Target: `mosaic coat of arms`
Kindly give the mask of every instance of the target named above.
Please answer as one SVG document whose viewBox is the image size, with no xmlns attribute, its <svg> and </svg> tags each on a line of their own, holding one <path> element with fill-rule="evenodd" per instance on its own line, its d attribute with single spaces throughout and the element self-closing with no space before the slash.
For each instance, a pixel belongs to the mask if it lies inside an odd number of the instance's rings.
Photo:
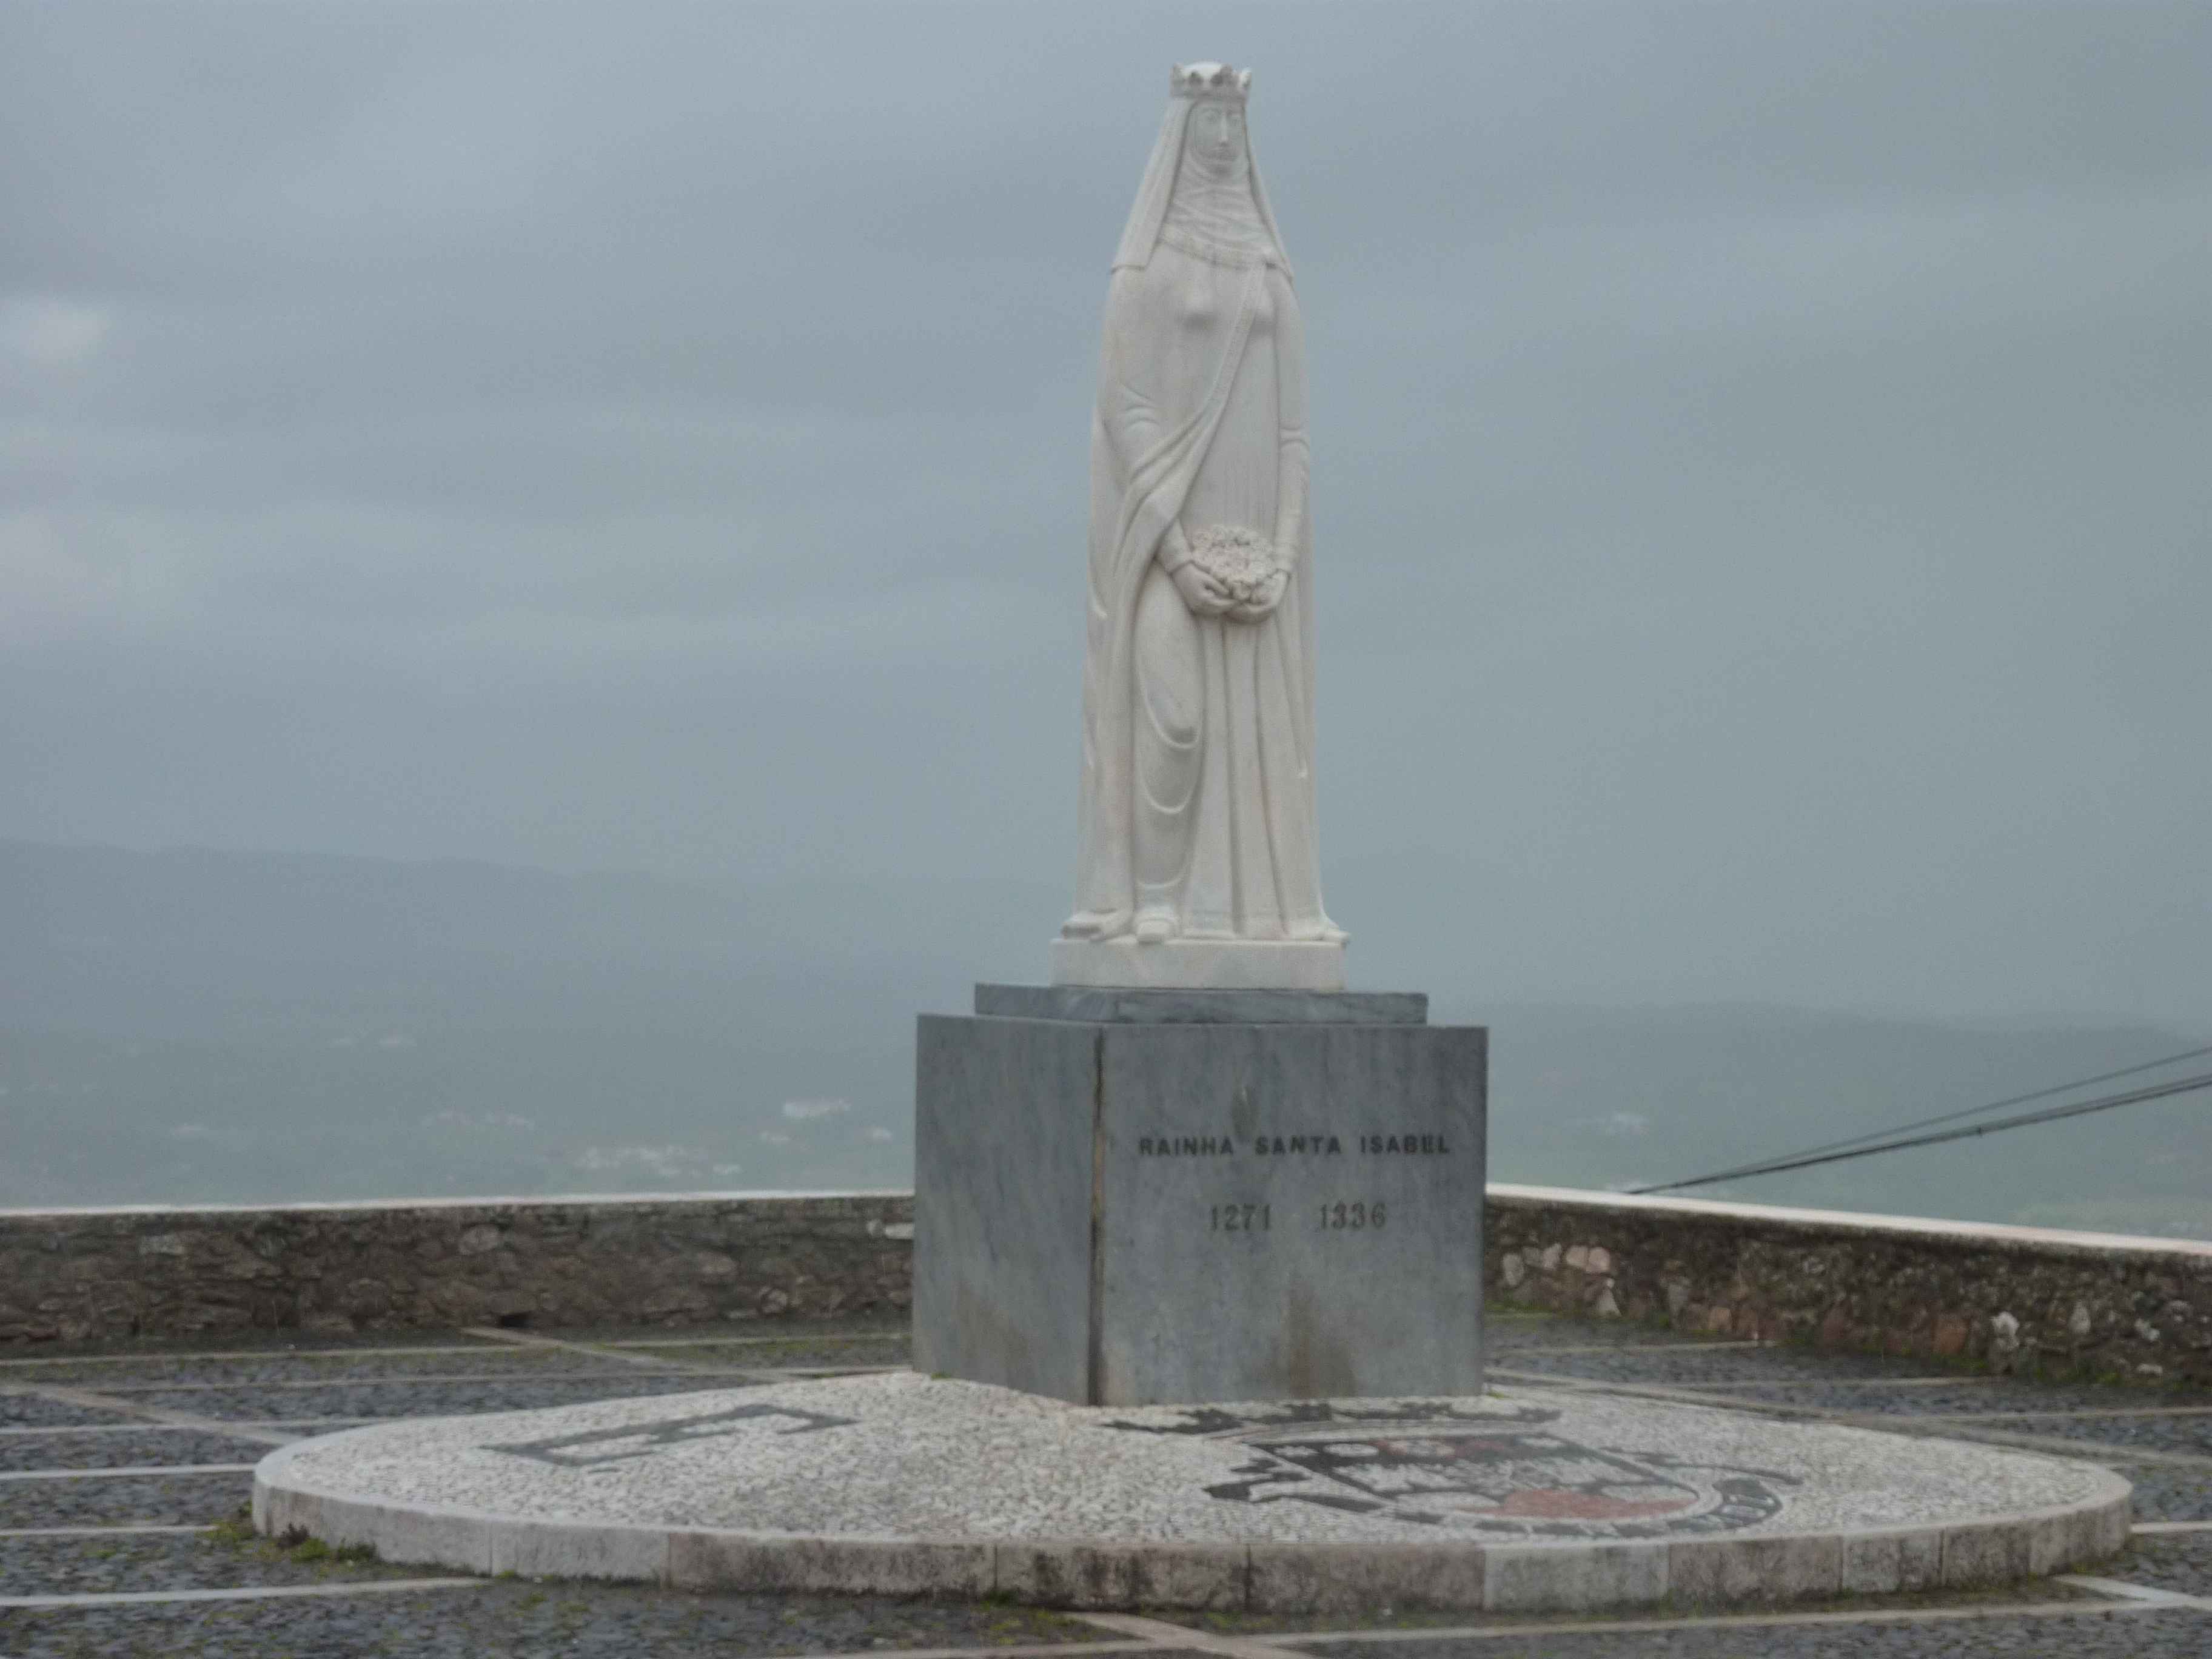
<svg viewBox="0 0 2212 1659">
<path fill-rule="evenodd" d="M 1796 1485 L 1795 1479 L 1772 1472 L 1689 1462 L 1653 1448 L 1584 1445 L 1550 1430 L 1560 1413 L 1532 1407 L 1487 1413 L 1423 1401 L 1352 1415 L 1319 1401 L 1239 1415 L 1214 1407 L 1191 1408 L 1172 1426 L 1132 1423 L 1114 1425 L 1131 1431 L 1236 1441 L 1251 1454 L 1228 1480 L 1205 1488 L 1218 1501 L 1260 1504 L 1297 1503 L 1451 1530 L 1512 1535 L 1633 1539 L 1731 1531 L 1772 1520 L 1786 1501 L 1776 1487 Z"/>
</svg>

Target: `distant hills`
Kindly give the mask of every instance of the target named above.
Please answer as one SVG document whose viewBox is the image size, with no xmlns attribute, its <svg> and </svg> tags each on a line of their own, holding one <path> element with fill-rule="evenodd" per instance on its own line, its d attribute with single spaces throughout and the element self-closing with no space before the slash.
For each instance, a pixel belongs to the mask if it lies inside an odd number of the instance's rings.
<svg viewBox="0 0 2212 1659">
<path fill-rule="evenodd" d="M 1032 977 L 1063 894 L 1018 883 L 809 882 L 741 890 L 626 874 L 568 875 L 484 864 L 185 850 L 151 852 L 0 842 L 0 1206 L 900 1185 L 909 1182 L 913 1014 L 963 1008 L 972 979 Z M 1437 1015 L 1492 1025 L 1493 1177 L 1597 1188 L 1676 1177 L 2112 1068 L 2191 1046 L 2195 1033 L 2100 1024 L 1980 1028 L 1761 1006 L 1463 1006 L 1436 987 Z M 2081 1121 L 1709 1192 L 1777 1202 L 2212 1237 L 2212 1103 L 2194 1096 Z"/>
</svg>

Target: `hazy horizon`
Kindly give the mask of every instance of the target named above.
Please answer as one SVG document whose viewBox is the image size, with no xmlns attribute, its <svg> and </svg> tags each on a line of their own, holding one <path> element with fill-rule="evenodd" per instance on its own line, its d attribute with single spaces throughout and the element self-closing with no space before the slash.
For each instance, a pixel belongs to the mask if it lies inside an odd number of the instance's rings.
<svg viewBox="0 0 2212 1659">
<path fill-rule="evenodd" d="M 904 1187 L 911 1180 L 915 1015 L 965 1010 L 976 978 L 1032 978 L 1040 943 L 1023 917 L 1047 889 L 1011 882 L 697 884 L 633 876 L 570 876 L 489 863 L 65 848 L 0 840 L 0 1207 L 76 1203 L 330 1200 L 500 1194 Z M 1970 1024 L 1746 1002 L 1636 1007 L 1479 1000 L 1440 982 L 1431 1016 L 1491 1028 L 1491 1171 L 1497 1181 L 1614 1188 L 1673 1180 L 2153 1060 L 2204 1043 L 2204 1028 L 2084 1019 Z M 1961 1144 L 1701 1189 L 1708 1197 L 2212 1237 L 2212 1153 L 2200 1094 Z"/>
<path fill-rule="evenodd" d="M 2129 1009 L 2083 1006 L 2034 1006 L 1947 1012 L 1881 998 L 1821 1003 L 1753 994 L 1696 996 L 1656 986 L 1650 994 L 1594 988 L 1537 988 L 1507 999 L 1480 999 L 1447 977 L 1441 984 L 1416 984 L 1401 977 L 1387 984 L 1365 973 L 1356 939 L 1352 958 L 1358 988 L 1420 990 L 1458 1017 L 1479 1018 L 1484 1007 L 1608 1009 L 1629 1012 L 1745 1009 L 1779 1014 L 1913 1020 L 1961 1030 L 2002 1031 L 2024 1027 L 2109 1026 L 2137 1017 Z M 700 875 L 613 866 L 535 864 L 465 855 L 387 858 L 374 854 L 293 847 L 133 843 L 126 840 L 49 842 L 0 834 L 0 849 L 128 854 L 143 856 L 394 866 L 646 884 L 744 897 L 758 884 L 736 874 Z M 936 878 L 855 873 L 842 878 L 830 874 L 764 879 L 793 890 L 840 889 L 894 895 L 902 890 L 988 882 L 1002 892 L 1018 892 L 1031 902 L 1022 909 L 994 915 L 963 954 L 975 967 L 957 986 L 962 1000 L 970 982 L 1040 982 L 1044 977 L 1045 947 L 1057 930 L 1049 919 L 1041 932 L 1033 924 L 1037 915 L 1056 919 L 1061 892 L 1058 884 L 965 872 Z M 2157 1024 L 2212 1040 L 2212 1005 Z"/>
</svg>

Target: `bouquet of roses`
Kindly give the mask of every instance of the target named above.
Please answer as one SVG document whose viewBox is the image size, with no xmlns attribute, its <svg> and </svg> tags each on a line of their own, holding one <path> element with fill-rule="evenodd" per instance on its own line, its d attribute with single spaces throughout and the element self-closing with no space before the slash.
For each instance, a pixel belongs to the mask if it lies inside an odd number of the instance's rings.
<svg viewBox="0 0 2212 1659">
<path fill-rule="evenodd" d="M 1246 527 L 1214 525 L 1200 530 L 1189 537 L 1191 562 L 1226 591 L 1231 601 L 1231 615 L 1242 611 L 1253 617 L 1266 614 L 1279 600 L 1290 574 L 1290 559 L 1273 541 Z"/>
</svg>

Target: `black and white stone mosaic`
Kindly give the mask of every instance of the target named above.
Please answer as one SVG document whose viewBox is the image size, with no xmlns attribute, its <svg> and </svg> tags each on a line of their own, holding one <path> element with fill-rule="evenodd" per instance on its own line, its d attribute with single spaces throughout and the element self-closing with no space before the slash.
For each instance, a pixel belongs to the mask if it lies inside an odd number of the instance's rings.
<svg viewBox="0 0 2212 1659">
<path fill-rule="evenodd" d="M 1646 1630 L 1547 1632 L 1507 1637 L 1393 1642 L 1388 1650 L 1390 1659 L 1619 1659 L 1620 1655 L 1664 1656 L 1664 1659 L 1996 1659 L 1999 1655 L 2038 1659 L 2200 1659 L 2212 1639 L 2212 1615 L 2202 1612 L 2133 1613 L 2122 1616 L 2086 1610 L 2079 1615 L 2057 1619 L 1991 1616 L 1966 1622 L 1869 1622 L 1842 1626 L 1705 1626 L 1656 1632 Z M 1319 1659 L 1370 1659 L 1374 1649 L 1344 1642 L 1303 1648 Z"/>
<path fill-rule="evenodd" d="M 306 1407 L 319 1415 L 364 1418 L 418 1418 L 562 1406 L 600 1399 L 685 1393 L 719 1384 L 717 1377 L 623 1368 L 548 1376 L 439 1382 L 406 1377 L 387 1382 L 335 1382 L 311 1391 L 284 1387 L 244 1386 L 206 1390 L 152 1389 L 130 1396 L 137 1403 L 223 1420 L 256 1422 L 296 1415 Z"/>
<path fill-rule="evenodd" d="M 0 1529 L 127 1524 L 145 1525 L 205 1524 L 235 1513 L 252 1493 L 252 1475 L 242 1472 L 105 1477 L 86 1480 L 0 1481 Z"/>
<path fill-rule="evenodd" d="M 2089 1465 L 1951 1443 L 1907 1443 L 1856 1428 L 1777 1422 L 1740 1413 L 1565 1390 L 1502 1389 L 1483 1398 L 1134 1409 L 1079 1407 L 984 1385 L 900 1372 L 470 1419 L 372 1427 L 286 1450 L 262 1470 L 264 1487 L 414 1508 L 603 1522 L 876 1538 L 1102 1539 L 1164 1543 L 1426 1542 L 1454 1537 L 1536 1542 L 1891 1528 L 2097 1503 L 2113 1483 Z"/>
<path fill-rule="evenodd" d="M 267 1442 L 194 1431 L 135 1427 L 113 1432 L 58 1431 L 52 1433 L 0 1436 L 0 1472 L 26 1472 L 58 1469 L 85 1470 L 217 1464 L 254 1464 L 270 1450 Z"/>
<path fill-rule="evenodd" d="M 196 1356 L 120 1355 L 47 1361 L 0 1361 L 0 1382 L 34 1387 L 60 1385 L 97 1390 L 118 1388 L 133 1395 L 160 1385 L 193 1387 L 312 1386 L 345 1380 L 361 1371 L 362 1352 L 357 1349 L 285 1353 L 233 1352 Z M 399 1350 L 375 1359 L 379 1376 L 510 1376 L 525 1378 L 581 1371 L 604 1373 L 620 1368 L 605 1354 L 550 1346 L 522 1347 L 485 1342 L 471 1346 L 439 1346 L 425 1351 Z"/>
<path fill-rule="evenodd" d="M 2199 1468 L 2133 1464 L 2120 1461 L 2112 1463 L 2132 1485 L 2131 1502 L 2135 1518 L 2141 1522 L 2212 1522 L 2212 1462 Z M 2206 1583 L 2202 1593 L 2212 1596 L 2212 1583 Z"/>
<path fill-rule="evenodd" d="M 10 1392 L 0 1388 L 0 1430 L 131 1423 L 134 1419 L 125 1411 L 105 1409 L 28 1392 Z"/>
<path fill-rule="evenodd" d="M 1920 1377 L 1942 1374 L 1927 1360 L 1792 1348 L 1760 1347 L 1733 1343 L 1723 1346 L 1680 1344 L 1651 1347 L 1638 1345 L 1614 1352 L 1567 1352 L 1548 1354 L 1534 1349 L 1498 1357 L 1498 1365 L 1565 1378 L 1662 1386 L 1802 1382 L 1826 1382 Z"/>
<path fill-rule="evenodd" d="M 884 1597 L 700 1596 L 629 1586 L 542 1584 L 507 1582 L 427 1592 L 37 1611 L 0 1610 L 0 1652 L 15 1659 L 696 1659 L 702 1656 L 778 1655 L 1026 1646 L 1098 1641 L 1106 1633 L 1072 1620 L 1033 1609 L 961 1607 Z"/>
<path fill-rule="evenodd" d="M 465 1580 L 456 1588 L 390 1593 L 373 1584 L 435 1570 L 298 1558 L 264 1541 L 114 1532 L 87 1539 L 0 1537 L 0 1601 L 9 1596 L 192 1590 L 241 1595 L 279 1586 L 298 1599 L 26 1608 L 0 1605 L 0 1652 L 18 1659 L 149 1655 L 166 1659 L 268 1659 L 322 1653 L 477 1659 L 552 1653 L 642 1659 L 709 1652 L 763 1656 L 1107 1642 L 1165 1659 L 1183 1649 L 1163 1627 L 1146 1639 L 1034 1609 L 854 1595 L 701 1593 L 606 1583 Z M 150 1393 L 204 1409 L 208 1392 L 149 1386 L 208 1382 L 260 1392 L 234 1402 L 260 1431 L 325 1434 L 345 1427 L 333 1398 L 386 1395 L 377 1419 L 416 1404 L 407 1391 L 459 1370 L 501 1381 L 466 1384 L 481 1408 L 511 1410 L 532 1403 L 538 1380 L 582 1367 L 633 1387 L 711 1388 L 740 1406 L 784 1395 L 788 1382 L 735 1390 L 712 1378 L 663 1376 L 613 1357 L 623 1352 L 689 1364 L 693 1340 L 712 1342 L 711 1363 L 766 1370 L 794 1352 L 849 1365 L 903 1352 L 896 1327 L 863 1320 L 560 1332 L 585 1352 L 501 1346 L 453 1333 L 362 1340 L 236 1339 L 115 1347 L 72 1358 L 67 1376 L 40 1364 L 0 1370 L 0 1390 L 40 1378 L 143 1407 Z M 1293 1627 L 1355 1633 L 1340 1644 L 1285 1638 L 1280 1653 L 1427 1659 L 1601 1659 L 1660 1653 L 1703 1659 L 1753 1654 L 1785 1659 L 2022 1654 L 2178 1659 L 2212 1652 L 2212 1612 L 2128 1604 L 2045 1581 L 1910 1597 L 1928 1613 L 1980 1612 L 1972 1621 L 1907 1617 L 1857 1598 L 1815 1604 L 1832 1623 L 1768 1622 L 1716 1627 L 1658 1613 L 1596 1629 L 1509 1614 L 1425 1615 L 1484 1633 L 1407 1639 L 1404 1613 L 1320 1612 Z M 1496 1363 L 1515 1368 L 1528 1349 L 1599 1349 L 1608 1375 L 1573 1389 L 1516 1383 L 1482 1407 L 1550 1407 L 1595 1385 L 1679 1387 L 1696 1380 L 1716 1415 L 1738 1415 L 1737 1401 L 1863 1413 L 1998 1412 L 2036 1416 L 2033 1431 L 2072 1437 L 2052 1462 L 2090 1470 L 2108 1465 L 2134 1483 L 2136 1517 L 2148 1522 L 2212 1522 L 2212 1463 L 2138 1462 L 2129 1454 L 2180 1449 L 2160 1427 L 2138 1443 L 2066 1431 L 2061 1413 L 2099 1412 L 2080 1422 L 2172 1422 L 2117 1415 L 2179 1401 L 2162 1392 L 1947 1376 L 1926 1361 L 1879 1361 L 1875 1377 L 1833 1355 L 1698 1345 L 1626 1323 L 1509 1316 L 1492 1322 Z M 0 1482 L 0 1528 L 198 1525 L 234 1521 L 252 1486 L 250 1475 L 100 1476 L 110 1455 L 204 1454 L 199 1430 L 17 1394 L 0 1394 L 21 1434 L 0 1434 L 11 1468 L 52 1466 L 92 1478 Z M 1362 1502 L 1411 1504 L 1414 1488 L 1454 1487 L 1488 1461 L 1452 1449 L 1342 1460 L 1345 1430 L 1396 1429 L 1358 1438 L 1405 1441 L 1407 1425 L 1310 1421 L 1203 1426 L 1195 1437 L 1244 1454 L 1267 1446 L 1308 1480 L 1270 1482 L 1224 1505 L 1327 1512 L 1328 1505 L 1255 1500 L 1300 1486 Z M 2212 1599 L 2212 1534 L 2139 1534 L 2129 1553 L 2092 1571 L 2148 1591 Z M 635 1397 L 616 1406 L 671 1418 L 685 1407 L 680 1397 Z M 252 1462 L 264 1447 L 217 1435 L 226 1462 Z M 1251 1639 L 1290 1625 L 1249 1619 L 1220 1632 Z M 2084 1601 L 2065 1615 L 2003 1612 L 2004 1608 Z M 1946 1435 L 1980 1425 L 1934 1419 L 1912 1426 Z M 248 1351 L 241 1360 L 176 1352 L 179 1347 Z M 339 1390 L 264 1386 L 325 1380 L 346 1382 Z M 1555 1432 L 1555 1425 L 1521 1424 L 1511 1433 Z"/>
</svg>

